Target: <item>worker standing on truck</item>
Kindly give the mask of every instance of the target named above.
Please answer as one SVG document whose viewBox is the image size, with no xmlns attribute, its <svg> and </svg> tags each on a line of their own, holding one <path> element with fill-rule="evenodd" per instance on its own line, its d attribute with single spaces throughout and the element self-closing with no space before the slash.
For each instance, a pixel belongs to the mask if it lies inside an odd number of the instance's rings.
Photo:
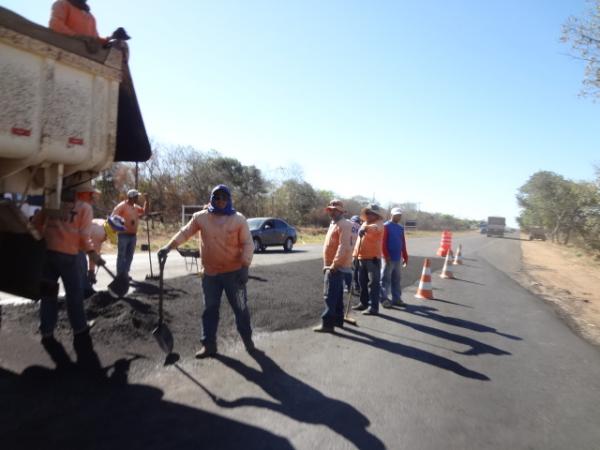
<svg viewBox="0 0 600 450">
<path fill-rule="evenodd" d="M 100 38 L 96 25 L 96 21 L 90 10 L 87 0 L 58 0 L 53 3 L 49 24 L 49 28 L 57 32 L 71 36 L 78 36 L 93 37 L 105 43 L 106 39 Z"/>
<path fill-rule="evenodd" d="M 208 209 L 196 212 L 191 219 L 158 253 L 159 261 L 164 261 L 170 250 L 179 246 L 191 238 L 194 234 L 199 233 L 201 248 L 201 259 L 204 270 L 202 285 L 204 296 L 204 310 L 202 316 L 202 347 L 195 355 L 198 359 L 213 356 L 217 353 L 216 335 L 219 319 L 219 312 L 222 294 L 224 290 L 235 316 L 237 329 L 248 352 L 255 351 L 249 312 L 247 305 L 246 286 L 248 279 L 248 269 L 252 260 L 254 249 L 253 240 L 245 217 L 233 208 L 230 191 L 226 185 L 218 185 L 212 191 Z"/>
<path fill-rule="evenodd" d="M 326 208 L 327 213 L 331 219 L 330 225 L 326 235 L 323 250 L 324 272 L 324 292 L 325 310 L 322 315 L 322 324 L 312 329 L 316 332 L 334 333 L 334 327 L 343 327 L 344 319 L 344 306 L 343 302 L 344 290 L 344 283 L 346 274 L 352 276 L 352 256 L 353 246 L 352 223 L 344 217 L 345 210 L 343 204 L 340 200 L 332 200 Z"/>
<path fill-rule="evenodd" d="M 361 290 L 360 297 L 360 304 L 354 307 L 355 310 L 362 311 L 366 315 L 376 315 L 379 311 L 381 266 L 384 210 L 376 204 L 372 204 L 361 211 L 361 218 L 364 222 L 359 231 L 359 239 L 355 246 L 353 257 L 354 255 L 359 260 L 359 282 Z"/>
<path fill-rule="evenodd" d="M 46 240 L 47 250 L 43 272 L 44 290 L 41 300 L 40 313 L 40 330 L 42 337 L 42 343 L 51 355 L 53 350 L 59 346 L 53 335 L 58 319 L 58 278 L 62 280 L 66 294 L 66 306 L 68 318 L 74 335 L 73 341 L 78 363 L 89 369 L 100 369 L 100 364 L 94 351 L 83 304 L 83 291 L 77 261 L 78 253 L 81 247 L 99 265 L 104 265 L 104 260 L 94 251 L 90 236 L 90 229 L 93 215 L 92 206 L 82 201 L 63 201 L 58 214 L 47 214 L 45 209 L 34 217 L 33 223 Z M 64 197 L 70 194 L 74 197 L 74 193 L 64 190 Z"/>
<path fill-rule="evenodd" d="M 136 189 L 132 189 L 127 192 L 127 199 L 118 204 L 114 209 L 112 213 L 113 216 L 119 216 L 123 218 L 125 222 L 125 230 L 118 234 L 117 276 L 122 275 L 128 276 L 136 246 L 137 240 L 137 234 L 140 217 L 149 213 L 149 203 L 147 194 L 143 194 L 144 200 L 143 208 L 137 204 L 140 194 Z"/>
<path fill-rule="evenodd" d="M 381 296 L 382 304 L 386 309 L 393 305 L 400 306 L 406 306 L 401 297 L 401 266 L 406 268 L 408 261 L 408 256 L 404 231 L 404 227 L 400 224 L 402 217 L 402 212 L 400 208 L 392 208 L 390 220 L 385 222 L 384 226 L 383 245 L 382 249 L 383 257 L 383 265 L 381 277 Z"/>
</svg>

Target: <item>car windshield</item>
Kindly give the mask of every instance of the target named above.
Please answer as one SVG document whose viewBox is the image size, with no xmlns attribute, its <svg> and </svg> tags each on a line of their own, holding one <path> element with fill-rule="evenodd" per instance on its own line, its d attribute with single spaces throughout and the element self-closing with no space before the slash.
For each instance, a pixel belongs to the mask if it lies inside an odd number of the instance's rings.
<svg viewBox="0 0 600 450">
<path fill-rule="evenodd" d="M 251 218 L 252 219 L 248 219 L 247 222 L 250 230 L 251 229 L 259 229 L 262 224 L 264 220 L 263 219 Z"/>
</svg>

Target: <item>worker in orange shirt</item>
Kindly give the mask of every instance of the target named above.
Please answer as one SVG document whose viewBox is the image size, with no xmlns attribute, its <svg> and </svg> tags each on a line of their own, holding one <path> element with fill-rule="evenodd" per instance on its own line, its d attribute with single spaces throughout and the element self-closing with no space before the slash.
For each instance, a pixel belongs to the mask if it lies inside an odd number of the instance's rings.
<svg viewBox="0 0 600 450">
<path fill-rule="evenodd" d="M 121 48 L 127 52 L 127 48 L 123 41 L 128 40 L 129 36 L 124 29 L 120 27 L 108 38 L 101 38 L 97 30 L 96 21 L 90 10 L 87 0 L 56 0 L 52 6 L 51 17 L 49 23 L 49 28 L 56 32 L 70 36 L 74 36 L 86 38 L 85 41 L 89 51 L 95 52 L 99 50 L 101 45 L 111 45 L 115 40 L 124 45 Z"/>
<path fill-rule="evenodd" d="M 212 191 L 208 209 L 195 213 L 192 218 L 158 253 L 159 261 L 164 261 L 170 250 L 180 246 L 198 232 L 200 238 L 201 248 L 200 254 L 204 271 L 202 282 L 204 297 L 204 311 L 202 315 L 202 347 L 196 354 L 197 359 L 214 356 L 217 352 L 216 336 L 219 319 L 219 312 L 222 294 L 224 290 L 235 315 L 237 329 L 248 352 L 254 351 L 255 347 L 252 338 L 252 332 L 246 294 L 246 284 L 248 280 L 248 269 L 252 260 L 254 249 L 252 237 L 245 217 L 233 208 L 230 191 L 226 185 L 218 185 Z"/>
<path fill-rule="evenodd" d="M 331 219 L 330 225 L 326 235 L 323 249 L 324 271 L 324 298 L 326 307 L 321 317 L 323 322 L 312 330 L 316 332 L 327 333 L 333 333 L 336 326 L 342 328 L 344 323 L 343 310 L 344 280 L 346 274 L 352 276 L 352 260 L 353 244 L 352 223 L 344 217 L 345 210 L 343 203 L 339 200 L 332 200 L 326 208 L 327 213 Z"/>
<path fill-rule="evenodd" d="M 42 343 L 52 357 L 59 345 L 53 335 L 58 319 L 58 304 L 57 300 L 58 290 L 57 280 L 61 278 L 66 294 L 66 306 L 68 318 L 74 335 L 74 347 L 79 363 L 88 368 L 100 370 L 100 365 L 93 348 L 83 304 L 83 291 L 77 261 L 78 251 L 82 249 L 99 265 L 104 265 L 104 260 L 94 251 L 90 236 L 90 230 L 93 214 L 91 205 L 79 200 L 63 201 L 58 215 L 48 215 L 44 209 L 31 220 L 46 241 L 47 249 L 43 273 L 43 279 L 46 286 L 55 286 L 52 292 L 44 292 L 41 299 L 40 314 L 40 330 L 42 337 Z M 64 200 L 70 194 L 74 199 L 75 193 L 64 190 Z M 66 362 L 63 357 L 57 364 Z M 90 184 L 89 191 L 93 191 Z M 79 187 L 81 191 L 86 187 Z"/>
<path fill-rule="evenodd" d="M 359 231 L 359 239 L 356 244 L 353 255 L 358 259 L 359 266 L 360 304 L 354 307 L 355 310 L 362 311 L 366 315 L 376 315 L 379 311 L 382 248 L 384 229 L 383 221 L 386 215 L 383 209 L 376 204 L 372 204 L 361 211 L 361 218 L 364 222 Z"/>
<path fill-rule="evenodd" d="M 125 222 L 125 230 L 118 234 L 117 276 L 121 275 L 128 276 L 136 246 L 137 240 L 137 233 L 140 217 L 149 214 L 149 203 L 147 194 L 143 194 L 144 200 L 143 207 L 137 204 L 140 194 L 136 189 L 132 189 L 127 192 L 127 199 L 118 204 L 114 209 L 112 213 L 113 216 L 119 216 L 123 218 Z"/>
</svg>

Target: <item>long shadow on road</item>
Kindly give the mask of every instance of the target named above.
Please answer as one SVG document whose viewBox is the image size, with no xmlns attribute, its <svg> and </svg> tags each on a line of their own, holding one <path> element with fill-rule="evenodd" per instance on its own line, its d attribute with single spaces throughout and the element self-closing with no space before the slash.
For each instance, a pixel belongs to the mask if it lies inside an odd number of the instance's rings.
<svg viewBox="0 0 600 450">
<path fill-rule="evenodd" d="M 370 423 L 366 417 L 351 405 L 342 401 L 327 396 L 301 380 L 288 374 L 272 359 L 263 352 L 258 350 L 250 354 L 260 366 L 260 370 L 250 367 L 239 361 L 224 355 L 217 355 L 217 359 L 230 368 L 234 370 L 250 382 L 254 383 L 276 401 L 271 401 L 263 398 L 253 397 L 245 397 L 234 400 L 224 400 L 208 392 L 207 388 L 200 386 L 204 391 L 208 393 L 216 404 L 224 408 L 253 407 L 269 409 L 289 417 L 300 422 L 326 426 L 352 443 L 358 448 L 370 449 L 376 450 L 385 448 L 384 443 L 366 429 Z"/>
<path fill-rule="evenodd" d="M 39 366 L 30 366 L 21 375 L 0 368 L 0 396 L 2 403 L 0 410 L 0 433 L 3 449 L 111 449 L 144 450 L 155 449 L 293 449 L 288 440 L 263 429 L 232 420 L 198 409 L 164 400 L 162 390 L 153 387 L 127 383 L 130 360 L 121 359 L 111 366 L 110 375 L 102 378 L 87 376 L 83 373 L 54 370 Z"/>
<path fill-rule="evenodd" d="M 510 355 L 511 353 L 484 343 L 474 339 L 428 326 L 411 322 L 398 318 L 387 315 L 380 314 L 379 317 L 393 322 L 402 325 L 409 327 L 417 331 L 464 345 L 468 346 L 471 348 L 463 352 L 454 352 L 459 354 L 470 355 L 490 354 L 495 355 Z"/>
<path fill-rule="evenodd" d="M 521 337 L 499 332 L 494 328 L 471 321 L 450 316 L 446 316 L 436 313 L 437 309 L 432 307 L 413 305 L 409 305 L 404 309 L 409 313 L 418 316 L 431 319 L 445 324 L 463 328 L 482 333 L 493 333 L 507 338 L 513 340 L 522 340 Z"/>
<path fill-rule="evenodd" d="M 383 350 L 401 356 L 412 359 L 435 366 L 441 369 L 447 370 L 461 376 L 468 378 L 485 381 L 489 381 L 491 379 L 484 374 L 471 370 L 452 360 L 417 348 L 380 338 L 353 328 L 345 327 L 344 329 L 352 334 L 338 334 L 338 336 Z"/>
</svg>

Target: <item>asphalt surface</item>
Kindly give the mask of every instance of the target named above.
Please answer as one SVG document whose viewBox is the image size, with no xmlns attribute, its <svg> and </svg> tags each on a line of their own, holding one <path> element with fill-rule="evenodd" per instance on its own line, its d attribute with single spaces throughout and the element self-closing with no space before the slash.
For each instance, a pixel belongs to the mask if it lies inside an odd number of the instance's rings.
<svg viewBox="0 0 600 450">
<path fill-rule="evenodd" d="M 44 364 L 35 363 L 39 355 L 0 348 L 0 387 L 7 406 L 0 420 L 4 448 L 187 448 L 218 448 L 505 449 L 599 449 L 600 436 L 600 353 L 580 338 L 546 304 L 515 282 L 521 271 L 519 242 L 515 236 L 500 240 L 472 234 L 458 239 L 463 245 L 465 264 L 455 268 L 457 280 L 441 280 L 437 269 L 433 276 L 435 300 L 415 300 L 416 282 L 404 289 L 404 299 L 411 305 L 406 309 L 383 310 L 379 317 L 356 316 L 359 328 L 347 327 L 334 335 L 318 335 L 307 328 L 276 332 L 259 332 L 255 339 L 259 352 L 249 356 L 238 344 L 224 349 L 217 359 L 200 361 L 184 351 L 165 362 L 155 355 L 130 355 L 125 347 L 118 360 L 112 354 L 106 380 L 93 390 L 79 379 L 66 379 Z M 411 267 L 404 278 L 406 284 L 419 272 L 418 257 L 434 255 L 439 239 L 408 239 Z M 321 251 L 318 247 L 290 255 L 259 254 L 254 262 L 281 265 L 282 261 L 314 265 Z M 6 412 L 18 402 L 30 410 L 35 430 L 7 422 Z M 63 402 L 61 421 L 42 408 L 44 402 Z M 307 285 L 320 285 L 319 275 L 306 281 Z M 97 348 L 103 362 L 110 360 Z"/>
</svg>

